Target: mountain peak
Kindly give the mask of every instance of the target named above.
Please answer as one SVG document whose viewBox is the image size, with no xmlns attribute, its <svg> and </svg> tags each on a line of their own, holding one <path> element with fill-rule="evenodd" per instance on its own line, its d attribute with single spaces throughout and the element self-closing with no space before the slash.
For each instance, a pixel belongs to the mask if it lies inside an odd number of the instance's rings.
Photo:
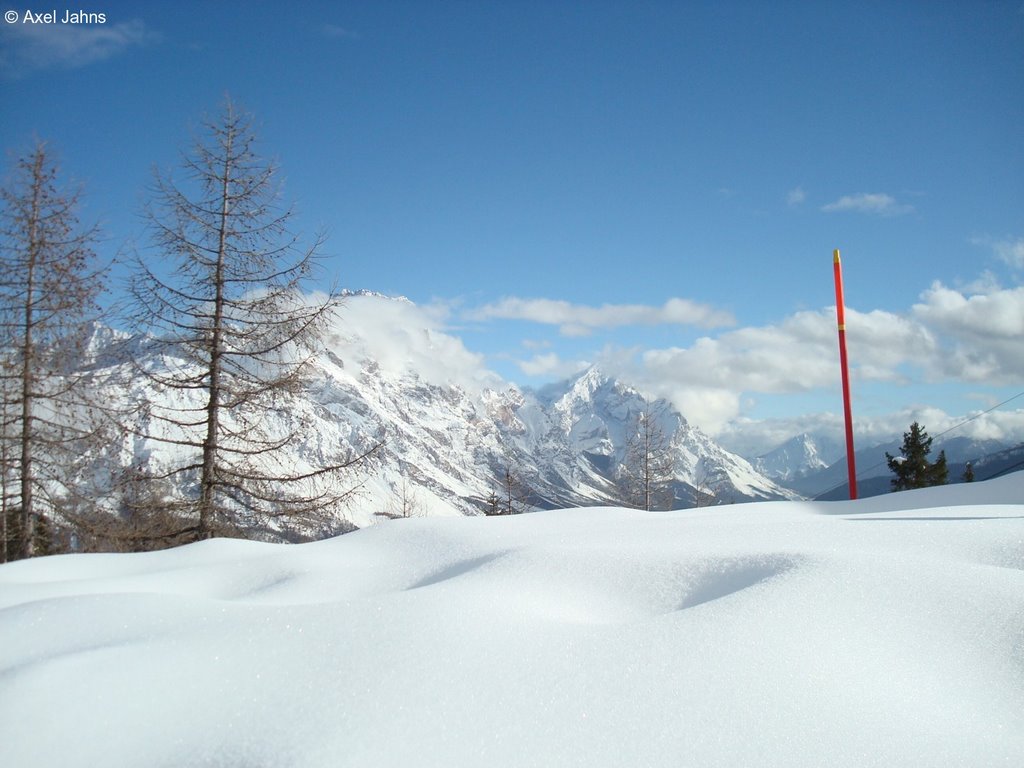
<svg viewBox="0 0 1024 768">
<path fill-rule="evenodd" d="M 552 402 L 576 400 L 591 401 L 597 397 L 634 398 L 645 400 L 645 396 L 634 387 L 610 375 L 594 363 L 573 377 L 545 388 L 543 392 L 548 395 L 547 399 Z"/>
<path fill-rule="evenodd" d="M 380 292 L 367 289 L 342 289 L 338 295 L 343 299 L 353 297 L 383 299 L 391 301 L 402 302 L 410 305 L 415 304 L 408 298 L 401 295 L 391 295 Z"/>
<path fill-rule="evenodd" d="M 805 432 L 794 436 L 772 450 L 754 460 L 753 465 L 757 470 L 768 477 L 778 480 L 790 480 L 827 467 L 829 463 L 821 457 L 821 451 L 814 438 Z"/>
<path fill-rule="evenodd" d="M 572 392 L 591 396 L 603 387 L 607 386 L 612 380 L 596 365 L 591 365 L 574 378 L 569 380 L 570 385 L 568 389 Z"/>
</svg>

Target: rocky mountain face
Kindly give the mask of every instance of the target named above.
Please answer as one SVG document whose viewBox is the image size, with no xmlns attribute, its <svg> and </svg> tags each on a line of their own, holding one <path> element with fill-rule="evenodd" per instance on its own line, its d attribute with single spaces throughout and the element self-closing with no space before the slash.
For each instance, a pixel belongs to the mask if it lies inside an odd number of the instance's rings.
<svg viewBox="0 0 1024 768">
<path fill-rule="evenodd" d="M 747 461 L 726 451 L 663 401 L 647 402 L 640 393 L 592 368 L 574 379 L 536 393 L 511 386 L 474 388 L 426 381 L 413 370 L 395 377 L 370 360 L 345 359 L 346 350 L 335 348 L 319 362 L 320 378 L 310 395 L 318 414 L 315 431 L 356 453 L 381 438 L 384 443 L 359 472 L 362 490 L 348 510 L 353 522 L 363 526 L 377 514 L 480 514 L 495 497 L 519 509 L 623 504 L 624 498 L 620 482 L 628 442 L 642 411 L 656 419 L 672 469 L 672 507 L 695 506 L 699 497 L 714 504 L 798 496 L 758 473 Z"/>
<path fill-rule="evenodd" d="M 373 313 L 354 311 L 355 320 L 327 339 L 325 351 L 316 359 L 309 386 L 302 396 L 260 416 L 268 434 L 301 434 L 301 439 L 288 446 L 288 461 L 300 469 L 315 467 L 327 457 L 360 453 L 376 444 L 381 446 L 346 478 L 357 491 L 344 512 L 347 522 L 361 527 L 385 516 L 481 514 L 497 497 L 509 501 L 518 512 L 536 508 L 622 504 L 621 478 L 631 435 L 635 434 L 641 412 L 656 423 L 671 472 L 672 507 L 799 497 L 758 472 L 748 461 L 723 449 L 663 400 L 647 402 L 640 393 L 592 368 L 570 380 L 532 393 L 490 377 L 474 380 L 446 375 L 444 361 L 468 354 L 450 338 L 427 329 L 404 328 L 401 333 L 414 336 L 415 344 L 395 347 L 384 333 L 357 319 L 403 310 L 400 300 L 356 295 L 353 304 L 371 302 Z M 144 340 L 128 339 L 98 332 L 93 366 L 122 369 L 122 381 L 130 368 L 110 349 L 130 350 L 136 366 L 165 367 L 181 364 L 149 351 Z M 123 445 L 109 453 L 109 460 L 124 466 L 143 463 L 158 467 L 171 461 L 175 448 L 154 440 L 126 437 Z M 130 399 L 155 402 L 173 395 L 140 378 L 130 381 Z"/>
<path fill-rule="evenodd" d="M 606 481 L 620 476 L 627 457 L 628 443 L 637 434 L 640 418 L 646 417 L 651 419 L 667 453 L 672 477 L 673 507 L 694 506 L 702 495 L 713 497 L 715 503 L 794 497 L 793 493 L 782 488 L 759 473 L 744 459 L 725 450 L 698 428 L 692 425 L 665 400 L 648 401 L 636 390 L 605 375 L 598 368 L 591 368 L 572 380 L 547 388 L 537 395 L 537 405 L 545 418 L 544 445 L 557 446 L 566 463 L 576 461 L 576 477 L 587 478 L 581 466 L 592 468 Z M 592 496 L 592 488 L 584 484 L 575 491 L 584 498 Z"/>
</svg>

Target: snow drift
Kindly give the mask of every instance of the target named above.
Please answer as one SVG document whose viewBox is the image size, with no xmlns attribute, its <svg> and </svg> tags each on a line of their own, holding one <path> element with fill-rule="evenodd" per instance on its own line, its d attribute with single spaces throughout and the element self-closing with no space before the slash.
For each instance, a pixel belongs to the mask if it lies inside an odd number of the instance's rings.
<svg viewBox="0 0 1024 768">
<path fill-rule="evenodd" d="M 393 521 L 328 541 L 292 546 L 216 540 L 153 554 L 60 556 L 0 566 L 0 742 L 9 768 L 49 766 L 589 766 L 1017 766 L 1024 758 L 1024 473 L 997 480 L 841 503 L 776 502 L 659 513 L 607 508 L 554 511 L 508 518 L 430 518 Z"/>
</svg>

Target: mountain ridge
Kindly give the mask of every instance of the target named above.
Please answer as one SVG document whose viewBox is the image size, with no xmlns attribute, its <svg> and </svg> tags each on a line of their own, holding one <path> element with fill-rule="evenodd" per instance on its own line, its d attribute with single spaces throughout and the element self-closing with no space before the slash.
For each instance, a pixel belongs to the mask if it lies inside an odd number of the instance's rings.
<svg viewBox="0 0 1024 768">
<path fill-rule="evenodd" d="M 664 400 L 652 400 L 593 366 L 538 393 L 489 376 L 468 375 L 477 359 L 459 341 L 437 329 L 409 326 L 403 302 L 365 292 L 346 294 L 345 310 L 312 362 L 307 388 L 288 405 L 260 415 L 264 427 L 274 434 L 301 434 L 301 439 L 288 447 L 287 463 L 311 469 L 331 455 L 359 455 L 380 444 L 351 478 L 355 493 L 338 522 L 363 528 L 384 516 L 482 514 L 506 482 L 514 478 L 515 509 L 624 504 L 621 482 L 629 438 L 641 412 L 649 412 L 664 432 L 671 471 L 672 507 L 686 507 L 699 503 L 798 498 L 798 494 L 759 474 L 747 460 L 725 450 Z M 169 369 L 177 364 L 168 346 L 151 339 L 97 328 L 91 355 L 94 364 L 115 379 L 130 382 L 128 398 L 136 404 L 161 402 L 172 395 L 145 378 L 131 375 L 140 367 Z M 171 466 L 179 449 L 155 439 L 127 438 L 108 453 L 117 470 L 142 465 Z M 155 426 L 136 424 L 127 433 L 145 434 Z"/>
<path fill-rule="evenodd" d="M 671 476 L 663 479 L 667 497 L 658 506 L 679 508 L 706 504 L 830 495 L 845 482 L 845 463 L 839 443 L 816 433 L 799 433 L 763 455 L 749 459 L 728 451 L 664 399 L 654 399 L 593 365 L 566 379 L 532 391 L 499 378 L 440 323 L 431 326 L 413 302 L 368 291 L 349 291 L 344 294 L 343 310 L 322 339 L 322 349 L 313 359 L 308 387 L 288 406 L 265 414 L 269 431 L 282 435 L 301 433 L 304 438 L 289 446 L 287 462 L 306 471 L 330 462 L 331 457 L 360 455 L 378 446 L 345 481 L 356 491 L 336 523 L 343 529 L 367 526 L 383 517 L 422 515 L 474 515 L 493 510 L 496 496 L 516 511 L 543 508 L 630 504 L 625 490 L 629 447 L 642 415 L 661 433 Z M 168 371 L 183 362 L 173 360 L 173 347 L 149 335 L 131 335 L 97 324 L 83 367 L 129 384 L 127 398 L 136 404 L 157 403 L 171 395 L 135 373 L 140 369 Z M 175 466 L 176 448 L 136 436 L 159 430 L 141 422 L 126 432 L 135 436 L 106 451 L 111 471 L 148 466 L 160 470 Z M 858 450 L 861 494 L 888 489 L 883 451 L 898 451 L 895 442 Z M 935 447 L 947 449 L 951 463 L 972 459 L 1005 445 L 955 438 Z"/>
</svg>

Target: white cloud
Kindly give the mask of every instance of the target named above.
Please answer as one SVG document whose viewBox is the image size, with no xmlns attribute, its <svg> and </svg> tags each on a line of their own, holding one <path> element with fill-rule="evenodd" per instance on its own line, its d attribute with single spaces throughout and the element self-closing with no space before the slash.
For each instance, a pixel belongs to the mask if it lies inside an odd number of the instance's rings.
<svg viewBox="0 0 1024 768">
<path fill-rule="evenodd" d="M 863 313 L 846 308 L 846 327 L 852 370 L 859 379 L 879 381 L 901 381 L 905 378 L 900 369 L 907 364 L 930 371 L 942 353 L 940 341 L 930 329 L 913 319 L 890 312 L 879 310 Z M 837 333 L 833 323 L 833 334 Z"/>
<path fill-rule="evenodd" d="M 885 414 L 865 416 L 854 412 L 855 444 L 858 449 L 900 439 L 901 434 L 916 420 L 934 437 L 953 429 L 945 438 L 964 437 L 978 440 L 989 439 L 1011 442 L 1024 440 L 1024 410 L 1002 410 L 985 413 L 978 411 L 957 415 L 931 406 L 914 405 Z M 741 416 L 731 421 L 716 435 L 716 439 L 729 450 L 752 457 L 766 453 L 794 436 L 805 432 L 830 442 L 835 455 L 828 458 L 837 459 L 844 455 L 845 423 L 839 413 L 816 413 L 791 417 L 756 420 Z"/>
<path fill-rule="evenodd" d="M 884 216 L 894 216 L 909 213 L 914 210 L 912 206 L 897 202 L 895 198 L 885 193 L 861 193 L 859 194 L 842 196 L 836 201 L 822 206 L 821 210 L 825 212 L 854 212 Z"/>
<path fill-rule="evenodd" d="M 345 298 L 329 343 L 331 350 L 365 368 L 375 365 L 392 374 L 416 374 L 425 382 L 437 385 L 455 384 L 471 391 L 484 386 L 499 387 L 503 385 L 498 376 L 487 369 L 483 356 L 467 350 L 462 341 L 448 333 L 444 324 L 445 310 L 439 306 L 421 307 L 407 300 L 373 295 L 353 295 Z"/>
<path fill-rule="evenodd" d="M 921 301 L 912 308 L 913 316 L 920 322 L 943 333 L 949 339 L 944 352 L 934 363 L 944 375 L 967 381 L 976 381 L 991 384 L 1013 384 L 1024 378 L 1024 355 L 1021 350 L 1021 340 L 1024 336 L 1024 286 L 1006 290 L 993 285 L 987 292 L 966 294 L 937 282 L 920 295 Z"/>
<path fill-rule="evenodd" d="M 991 249 L 996 257 L 1015 269 L 1024 269 L 1024 237 L 1012 237 L 996 238 L 988 236 L 971 237 L 970 242 L 975 245 Z"/>
<path fill-rule="evenodd" d="M 588 367 L 589 363 L 582 361 L 572 361 L 564 360 L 556 353 L 552 352 L 534 356 L 531 360 L 521 361 L 517 364 L 524 374 L 534 377 L 546 377 L 557 380 L 565 379 L 579 373 Z"/>
<path fill-rule="evenodd" d="M 930 288 L 921 294 L 922 302 L 913 306 L 914 314 L 926 322 L 939 326 L 952 335 L 959 337 L 1009 338 L 1019 341 L 1024 335 L 1024 286 L 1011 289 L 992 287 L 987 293 L 965 294 L 945 286 L 940 282 L 934 282 Z"/>
<path fill-rule="evenodd" d="M 645 350 L 606 350 L 598 362 L 608 373 L 624 379 L 645 392 L 668 399 L 691 421 L 713 435 L 741 413 L 743 393 L 782 393 L 807 391 L 832 382 L 836 376 L 836 348 L 833 313 L 803 312 L 788 318 L 782 325 L 738 329 L 715 338 L 702 337 L 689 347 Z"/>
<path fill-rule="evenodd" d="M 814 413 L 782 418 L 754 419 L 743 416 L 733 419 L 716 434 L 716 440 L 726 449 L 747 457 L 756 457 L 771 451 L 796 435 L 807 433 L 819 438 L 824 437 L 832 444 L 840 444 L 844 435 L 844 424 L 842 416 L 837 413 Z M 819 446 L 826 450 L 825 459 L 832 459 L 828 452 L 831 445 Z"/>
<path fill-rule="evenodd" d="M 998 257 L 1011 266 L 1018 269 L 1024 269 L 1024 238 L 1018 238 L 1016 239 L 1006 239 L 994 241 L 992 245 Z"/>
<path fill-rule="evenodd" d="M 1015 240 L 1005 240 L 997 241 L 994 245 L 997 255 L 1008 264 L 1016 268 L 1024 269 L 1024 238 L 1018 238 Z"/>
<path fill-rule="evenodd" d="M 701 338 L 684 348 L 651 349 L 608 347 L 590 355 L 603 370 L 651 395 L 668 399 L 691 421 L 712 434 L 732 435 L 733 444 L 741 442 L 730 425 L 743 417 L 751 396 L 795 395 L 815 401 L 816 392 L 838 391 L 838 350 L 835 308 L 798 312 L 770 325 L 738 328 Z M 1018 383 L 1024 376 L 1024 355 L 1020 355 L 1020 340 L 1024 334 L 1024 287 L 1003 290 L 993 280 L 981 279 L 972 294 L 934 283 L 906 313 L 847 308 L 847 334 L 855 390 L 867 383 L 978 382 L 990 387 Z M 450 308 L 440 305 L 419 307 L 407 301 L 371 296 L 352 296 L 341 312 L 337 342 L 345 346 L 347 358 L 365 366 L 368 360 L 394 373 L 416 373 L 426 382 L 437 384 L 456 383 L 467 389 L 503 386 L 499 378 L 488 370 L 483 356 L 471 352 L 449 331 Z M 955 418 L 924 406 L 914 406 L 883 416 L 857 415 L 857 439 L 878 442 L 898 435 L 915 419 L 926 425 L 934 435 L 953 425 Z M 566 324 L 573 318 L 583 327 L 609 321 L 601 308 L 577 307 L 568 303 L 549 301 L 515 305 L 505 302 L 500 305 L 510 315 L 548 318 L 545 322 Z M 531 344 L 531 357 L 516 363 L 530 377 L 562 379 L 576 374 L 588 364 L 578 354 L 564 359 L 557 347 Z M 841 438 L 841 418 L 831 413 L 817 418 L 768 423 L 742 442 L 749 445 L 790 436 L 798 422 Z M 1024 436 L 1024 427 L 1004 412 L 987 415 L 959 433 L 981 437 Z M 661 317 L 671 314 L 663 308 L 640 308 Z M 652 316 L 640 311 L 633 319 Z"/>
<path fill-rule="evenodd" d="M 999 291 L 1001 288 L 999 280 L 991 271 L 985 270 L 979 276 L 972 280 L 967 282 L 961 283 L 960 287 L 962 291 L 974 294 L 985 294 Z"/>
<path fill-rule="evenodd" d="M 798 186 L 787 193 L 786 200 L 788 205 L 792 207 L 798 206 L 806 200 L 806 194 L 802 187 Z"/>
<path fill-rule="evenodd" d="M 921 424 L 930 436 L 940 441 L 957 437 L 965 437 L 978 440 L 991 439 L 1011 442 L 1024 436 L 1024 410 L 1006 410 L 987 413 L 976 411 L 965 414 L 951 414 L 940 408 L 928 405 L 912 405 L 889 414 L 858 420 L 856 433 L 863 444 L 873 444 L 900 437 L 914 421 Z"/>
<path fill-rule="evenodd" d="M 35 70 L 56 68 L 73 69 L 111 58 L 130 48 L 142 46 L 158 40 L 159 36 L 148 28 L 143 21 L 138 19 L 114 24 L 69 25 L 61 24 L 4 24 L 0 31 L 7 50 L 0 59 L 0 69 L 9 75 L 18 76 Z"/>
<path fill-rule="evenodd" d="M 465 313 L 467 319 L 478 320 L 505 319 L 522 320 L 559 326 L 562 336 L 576 337 L 590 335 L 594 330 L 630 326 L 651 326 L 663 324 L 690 325 L 707 328 L 719 327 L 735 324 L 735 319 L 731 313 L 685 299 L 671 298 L 663 306 L 606 304 L 599 307 L 574 304 L 566 301 L 545 299 L 526 299 L 510 297 Z"/>
<path fill-rule="evenodd" d="M 1003 290 L 989 280 L 977 282 L 989 290 L 969 295 L 936 283 L 921 295 L 921 301 L 905 314 L 877 310 L 862 312 L 847 307 L 846 323 L 851 369 L 854 381 L 904 383 L 927 381 L 978 382 L 993 386 L 1012 385 L 1024 378 L 1024 356 L 1021 352 L 1021 340 L 1024 336 L 1024 287 Z M 726 419 L 740 417 L 742 394 L 791 394 L 835 387 L 838 377 L 838 348 L 834 309 L 798 312 L 773 325 L 735 329 L 715 337 L 703 337 L 689 347 L 648 350 L 639 355 L 631 368 L 620 364 L 620 369 L 648 388 L 677 402 L 702 403 L 707 412 L 684 411 L 687 416 L 711 432 Z M 876 429 L 861 420 L 860 431 L 891 434 L 892 423 L 879 424 Z M 927 417 L 940 424 L 942 419 L 932 414 Z"/>
<path fill-rule="evenodd" d="M 784 395 L 831 389 L 838 387 L 838 342 L 834 307 L 816 311 L 803 311 L 787 317 L 777 324 L 732 330 L 715 337 L 703 337 L 688 347 L 605 353 L 599 363 L 612 373 L 651 393 L 671 399 L 689 419 L 714 434 L 743 413 L 743 396 L 751 394 Z M 979 337 L 974 340 L 976 360 L 959 347 L 946 326 L 925 321 L 916 312 L 905 315 L 879 310 L 861 312 L 847 307 L 847 333 L 852 375 L 855 381 L 905 384 L 917 380 L 936 380 L 950 377 L 966 381 L 979 380 L 980 369 L 990 376 L 1002 365 L 1000 376 L 989 380 L 993 385 L 1009 378 L 1023 363 L 1002 360 L 996 337 Z M 994 357 L 984 369 L 981 363 Z"/>
<path fill-rule="evenodd" d="M 667 400 L 692 423 L 711 435 L 715 435 L 728 423 L 740 414 L 740 399 L 736 393 L 720 389 L 685 387 L 674 388 L 662 385 L 651 388 L 652 393 Z"/>
<path fill-rule="evenodd" d="M 805 392 L 834 386 L 838 378 L 838 344 L 834 310 L 798 312 L 776 325 L 743 328 L 723 334 L 717 338 L 703 337 L 688 348 L 674 348 L 646 351 L 640 357 L 638 369 L 632 373 L 646 386 L 680 405 L 688 403 L 701 409 L 684 411 L 686 416 L 713 433 L 741 412 L 741 397 L 744 393 L 785 394 Z M 889 313 L 875 312 L 865 314 L 847 310 L 847 325 L 854 376 L 860 379 L 897 381 L 903 377 L 898 368 L 909 360 L 928 359 L 921 351 L 934 348 L 934 342 L 921 326 Z"/>
<path fill-rule="evenodd" d="M 801 312 L 786 319 L 782 325 L 744 328 L 726 333 L 716 338 L 703 337 L 688 348 L 673 348 L 647 351 L 642 356 L 643 367 L 652 378 L 670 380 L 697 387 L 721 389 L 737 392 L 765 392 L 776 393 L 802 391 L 820 386 L 833 373 L 834 321 L 820 312 Z"/>
</svg>

